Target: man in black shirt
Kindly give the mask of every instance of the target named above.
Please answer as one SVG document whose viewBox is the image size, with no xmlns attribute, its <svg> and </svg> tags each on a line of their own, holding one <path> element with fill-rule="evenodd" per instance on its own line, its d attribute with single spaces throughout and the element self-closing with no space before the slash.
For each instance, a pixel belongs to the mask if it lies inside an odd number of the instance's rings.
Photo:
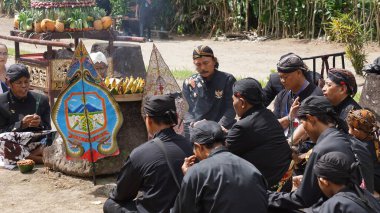
<svg viewBox="0 0 380 213">
<path fill-rule="evenodd" d="M 281 82 L 278 71 L 275 73 L 271 73 L 269 77 L 268 81 L 266 85 L 263 89 L 265 95 L 265 99 L 264 104 L 267 108 L 275 98 L 279 92 L 281 92 L 284 88 L 283 84 Z M 315 72 L 315 80 L 314 77 L 314 71 L 307 71 L 306 74 L 306 80 L 311 83 L 317 85 L 321 76 L 319 73 Z"/>
<path fill-rule="evenodd" d="M 341 120 L 346 120 L 348 114 L 350 110 L 354 110 L 361 109 L 361 107 L 353 98 L 357 91 L 357 86 L 356 81 L 354 75 L 350 71 L 343 69 L 331 68 L 328 73 L 328 79 L 326 79 L 325 85 L 322 90 L 325 97 L 330 101 L 338 115 Z M 348 132 L 348 127 L 345 123 L 344 127 L 344 131 Z"/>
<path fill-rule="evenodd" d="M 320 188 L 324 195 L 329 198 L 326 202 L 324 202 L 318 212 L 321 213 L 332 213 L 330 212 L 339 213 L 349 212 L 362 213 L 371 213 L 380 212 L 380 203 L 366 190 L 360 189 L 358 185 L 352 179 L 352 169 L 358 166 L 350 160 L 348 156 L 340 152 L 331 152 L 324 155 L 318 160 L 314 166 L 314 172 L 317 177 Z"/>
<path fill-rule="evenodd" d="M 274 107 L 274 115 L 278 118 L 281 125 L 285 130 L 288 129 L 291 123 L 292 117 L 289 117 L 291 110 L 291 106 L 297 97 L 299 102 L 312 95 L 321 95 L 323 94 L 320 88 L 306 80 L 305 74 L 307 70 L 305 65 L 302 60 L 299 56 L 292 53 L 288 53 L 280 58 L 280 60 L 277 65 L 277 68 L 281 82 L 284 86 L 285 89 L 280 92 L 277 96 L 275 100 Z M 287 136 L 289 131 L 285 131 Z"/>
<path fill-rule="evenodd" d="M 236 79 L 230 74 L 218 70 L 218 61 L 210 47 L 200 45 L 193 52 L 193 62 L 195 65 L 198 73 L 185 80 L 183 84 L 183 93 L 186 100 L 189 105 L 189 109 L 185 116 L 184 129 L 186 137 L 189 138 L 189 126 L 193 125 L 196 122 L 204 119 L 218 122 L 224 129 L 229 129 L 235 121 L 235 112 L 232 105 L 232 87 Z"/>
<path fill-rule="evenodd" d="M 182 213 L 193 212 L 216 212 L 220 213 L 235 212 L 244 212 L 251 211 L 259 213 L 267 213 L 267 207 L 266 183 L 264 178 L 255 166 L 243 159 L 231 153 L 223 146 L 224 142 L 224 133 L 219 124 L 213 121 L 199 121 L 191 130 L 191 140 L 194 144 L 194 151 L 195 155 L 185 159 L 182 169 L 186 173 L 182 183 L 181 188 L 175 203 L 174 212 Z M 199 163 L 194 164 L 197 157 L 200 161 Z"/>
<path fill-rule="evenodd" d="M 149 212 L 160 212 L 164 213 L 168 212 L 173 205 L 180 186 L 175 184 L 181 182 L 183 175 L 181 170 L 181 166 L 184 158 L 192 155 L 192 149 L 190 143 L 183 136 L 176 134 L 172 127 L 176 125 L 177 119 L 174 97 L 166 95 L 160 96 L 153 96 L 145 102 L 143 111 L 148 133 L 154 138 L 133 150 L 119 174 L 117 185 L 106 202 L 103 208 L 104 212 L 124 212 L 128 211 Z M 139 190 L 142 194 L 137 197 Z M 173 170 L 171 173 L 170 165 Z"/>
<path fill-rule="evenodd" d="M 349 160 L 353 162 L 355 158 L 351 146 L 351 142 L 349 136 L 335 128 L 334 127 L 335 123 L 337 122 L 341 123 L 331 104 L 325 97 L 317 96 L 312 96 L 305 99 L 302 103 L 298 112 L 298 115 L 302 123 L 304 128 L 310 137 L 316 144 L 307 162 L 301 184 L 295 191 L 288 193 L 269 192 L 269 208 L 276 208 L 292 210 L 307 208 L 318 202 L 324 196 L 318 185 L 318 178 L 313 172 L 313 168 L 318 159 L 326 153 L 337 151 L 345 154 L 348 156 Z M 372 171 L 371 166 L 365 167 L 369 170 L 362 171 L 366 177 L 372 177 L 372 180 L 366 178 L 365 181 L 369 189 L 373 189 L 373 164 L 372 159 L 368 158 L 367 162 L 359 162 L 364 165 L 372 165 Z M 360 151 L 367 152 L 369 157 L 369 152 L 365 148 Z M 360 182 L 358 174 L 356 173 L 356 179 Z"/>
<path fill-rule="evenodd" d="M 281 188 L 287 191 L 291 191 L 291 181 L 285 180 L 281 184 L 280 181 L 287 171 L 288 171 L 291 159 L 291 151 L 289 146 L 286 141 L 282 128 L 278 121 L 271 111 L 266 108 L 263 104 L 263 92 L 260 83 L 256 80 L 252 78 L 247 78 L 236 82 L 233 87 L 233 105 L 236 112 L 240 119 L 229 131 L 226 139 L 227 145 L 230 151 L 248 161 L 257 167 L 267 180 L 269 188 L 276 191 Z M 286 187 L 282 188 L 286 181 L 288 181 Z"/>
<path fill-rule="evenodd" d="M 42 156 L 43 150 L 41 140 L 43 138 L 35 138 L 28 141 L 18 138 L 20 140 L 10 141 L 6 140 L 6 135 L 15 132 L 33 132 L 51 129 L 50 107 L 48 98 L 44 95 L 36 92 L 29 91 L 30 85 L 30 75 L 27 67 L 22 64 L 13 64 L 7 69 L 6 80 L 10 90 L 0 95 L 0 133 L 4 133 L 0 139 L 0 153 L 3 154 L 7 161 L 12 164 L 24 158 L 32 159 L 37 163 L 42 163 Z"/>
</svg>

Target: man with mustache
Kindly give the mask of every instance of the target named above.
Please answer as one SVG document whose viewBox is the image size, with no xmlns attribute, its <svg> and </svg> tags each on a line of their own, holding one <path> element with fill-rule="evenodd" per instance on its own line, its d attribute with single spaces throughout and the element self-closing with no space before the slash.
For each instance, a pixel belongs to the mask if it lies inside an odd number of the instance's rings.
<svg viewBox="0 0 380 213">
<path fill-rule="evenodd" d="M 193 62 L 198 73 L 193 75 L 184 81 L 183 86 L 183 93 L 189 105 L 189 109 L 185 116 L 184 129 L 185 137 L 189 138 L 189 126 L 192 126 L 196 122 L 204 119 L 218 122 L 224 130 L 229 129 L 235 122 L 235 112 L 233 107 L 232 92 L 232 87 L 236 79 L 230 74 L 218 70 L 219 63 L 211 48 L 207 46 L 199 45 L 193 52 Z"/>
</svg>

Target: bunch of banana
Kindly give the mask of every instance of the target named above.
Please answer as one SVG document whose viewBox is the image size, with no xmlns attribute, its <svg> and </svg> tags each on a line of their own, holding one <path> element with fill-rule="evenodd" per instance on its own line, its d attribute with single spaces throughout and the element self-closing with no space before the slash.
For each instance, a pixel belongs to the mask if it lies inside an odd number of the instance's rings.
<svg viewBox="0 0 380 213">
<path fill-rule="evenodd" d="M 112 78 L 106 77 L 106 78 L 104 82 L 105 86 L 109 89 L 111 94 L 115 95 L 130 94 L 140 93 L 144 92 L 145 80 L 140 77 L 135 78 L 132 76 L 124 78 Z"/>
</svg>

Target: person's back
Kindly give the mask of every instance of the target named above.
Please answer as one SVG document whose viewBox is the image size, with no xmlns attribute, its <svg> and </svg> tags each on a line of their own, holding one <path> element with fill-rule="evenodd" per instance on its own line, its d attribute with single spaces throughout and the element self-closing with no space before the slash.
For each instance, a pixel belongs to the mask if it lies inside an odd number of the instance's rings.
<svg viewBox="0 0 380 213">
<path fill-rule="evenodd" d="M 116 187 L 112 192 L 103 207 L 104 212 L 124 212 L 128 211 L 149 212 L 160 212 L 164 213 L 169 212 L 174 202 L 179 189 L 179 183 L 183 177 L 181 166 L 184 159 L 192 154 L 192 149 L 189 141 L 182 136 L 177 134 L 173 128 L 177 123 L 177 117 L 174 97 L 167 95 L 160 95 L 146 98 L 143 109 L 144 118 L 148 133 L 154 138 L 133 150 L 120 172 L 118 178 Z"/>
<path fill-rule="evenodd" d="M 167 212 L 172 206 L 178 192 L 178 188 L 175 183 L 173 176 L 169 168 L 163 152 L 158 146 L 156 141 L 152 140 L 135 149 L 130 155 L 130 159 L 134 167 L 142 176 L 137 179 L 141 185 L 140 186 L 141 196 L 136 198 L 137 209 L 142 212 Z M 173 129 L 165 129 L 157 135 L 163 143 L 165 147 L 169 160 L 175 171 L 178 181 L 181 182 L 183 176 L 181 171 L 181 167 L 184 158 L 189 156 L 193 153 L 189 142 L 182 136 L 175 133 Z"/>
<path fill-rule="evenodd" d="M 318 183 L 319 187 L 325 196 L 329 199 L 322 204 L 319 209 L 314 212 L 327 213 L 333 212 L 336 213 L 371 213 L 380 212 L 380 204 L 369 191 L 360 188 L 355 182 L 356 182 L 353 178 L 352 173 L 360 166 L 357 162 L 353 162 L 349 158 L 349 156 L 341 152 L 330 152 L 320 157 L 314 165 L 313 170 L 314 174 L 318 177 Z"/>
<path fill-rule="evenodd" d="M 176 205 L 175 212 L 239 212 L 244 212 L 254 210 L 254 212 L 267 212 L 267 200 L 265 179 L 257 169 L 249 162 L 229 152 L 223 147 L 217 149 L 206 159 L 195 165 L 189 169 L 183 180 L 182 187 L 184 187 L 180 192 L 176 201 Z M 181 207 L 181 211 L 179 211 L 179 204 Z"/>
<path fill-rule="evenodd" d="M 268 183 L 268 187 L 271 188 L 278 185 L 274 190 L 281 188 L 279 182 L 289 168 L 291 160 L 291 151 L 289 146 L 286 141 L 282 128 L 273 113 L 263 105 L 263 92 L 260 84 L 256 79 L 250 78 L 246 78 L 236 82 L 233 86 L 233 103 L 236 114 L 241 118 L 228 132 L 226 139 L 227 146 L 231 152 L 253 164 L 264 176 Z M 289 180 L 288 185 L 283 189 L 291 191 L 291 185 Z"/>
<path fill-rule="evenodd" d="M 248 111 L 248 115 L 237 122 L 230 130 L 226 139 L 227 145 L 230 151 L 248 161 L 257 167 L 265 177 L 268 182 L 268 186 L 271 187 L 278 184 L 278 183 L 288 169 L 291 159 L 291 151 L 285 137 L 282 129 L 278 121 L 272 112 L 262 106 L 263 107 L 254 107 L 252 110 Z"/>
<path fill-rule="evenodd" d="M 371 213 L 371 209 L 367 206 L 359 196 L 351 189 L 347 189 L 342 190 L 326 201 L 322 205 L 318 211 L 318 213 Z M 363 191 L 366 202 L 370 203 L 375 210 L 372 211 L 372 213 L 380 212 L 380 202 L 375 198 L 366 190 Z"/>
</svg>

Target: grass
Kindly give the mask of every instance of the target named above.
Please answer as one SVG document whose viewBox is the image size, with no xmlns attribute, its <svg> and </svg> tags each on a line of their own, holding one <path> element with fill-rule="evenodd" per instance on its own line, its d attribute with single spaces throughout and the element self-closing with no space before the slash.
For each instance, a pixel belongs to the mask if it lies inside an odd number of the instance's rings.
<svg viewBox="0 0 380 213">
<path fill-rule="evenodd" d="M 361 92 L 357 92 L 354 97 L 354 100 L 358 103 L 359 103 L 361 95 Z"/>
<path fill-rule="evenodd" d="M 172 73 L 175 79 L 178 80 L 184 80 L 197 72 L 190 70 L 186 69 L 182 70 L 176 70 L 178 69 L 174 70 L 173 69 Z M 263 88 L 267 83 L 268 79 L 258 79 Z M 235 77 L 237 81 L 242 79 L 246 77 L 239 76 L 235 76 Z"/>
<path fill-rule="evenodd" d="M 180 80 L 184 80 L 192 75 L 196 73 L 196 72 L 186 69 L 182 70 L 180 70 L 174 69 L 176 70 L 172 70 L 172 73 L 175 79 Z"/>
<path fill-rule="evenodd" d="M 13 48 L 9 48 L 8 46 L 8 54 L 9 56 L 13 56 L 14 58 L 15 54 L 15 49 Z M 21 50 L 20 53 L 21 55 L 26 54 L 31 54 L 32 52 Z"/>
</svg>

